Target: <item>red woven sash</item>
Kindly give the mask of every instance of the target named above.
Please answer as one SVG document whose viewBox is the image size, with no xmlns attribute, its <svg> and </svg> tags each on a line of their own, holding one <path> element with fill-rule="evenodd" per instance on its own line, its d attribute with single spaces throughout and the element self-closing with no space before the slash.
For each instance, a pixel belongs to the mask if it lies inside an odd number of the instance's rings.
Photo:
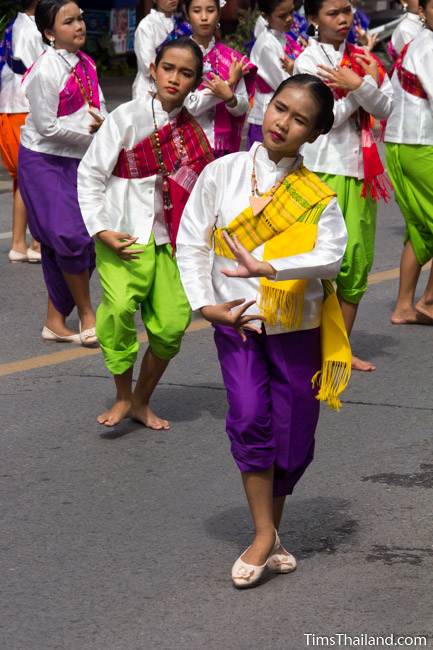
<svg viewBox="0 0 433 650">
<path fill-rule="evenodd" d="M 408 93 L 415 96 L 425 99 L 429 99 L 417 75 L 406 70 L 403 66 L 404 59 L 410 43 L 407 43 L 403 48 L 396 62 L 395 67 L 401 87 Z"/>
<path fill-rule="evenodd" d="M 182 214 L 186 203 L 198 176 L 206 165 L 214 159 L 213 152 L 203 131 L 194 118 L 183 108 L 176 118 L 159 129 L 158 133 L 162 156 L 167 174 L 162 174 L 158 160 L 157 149 L 157 143 L 155 132 L 141 141 L 133 148 L 128 150 L 124 149 L 120 152 L 116 165 L 113 171 L 113 175 L 121 178 L 134 179 L 145 178 L 156 175 L 163 175 L 164 211 L 164 217 L 174 251 L 176 238 Z M 181 139 L 184 145 L 183 153 Z M 178 157 L 182 151 L 182 158 Z"/>
<path fill-rule="evenodd" d="M 374 118 L 362 108 L 360 107 L 357 112 L 361 129 L 361 142 L 363 159 L 364 175 L 364 181 L 362 193 L 363 198 L 369 195 L 376 201 L 382 198 L 386 201 L 390 200 L 389 188 L 392 188 L 391 182 L 386 174 L 379 155 L 372 128 L 374 124 Z M 365 50 L 347 42 L 344 55 L 341 63 L 341 67 L 348 67 L 361 77 L 365 77 L 365 72 L 357 61 L 355 57 L 359 55 L 365 55 Z M 378 64 L 379 72 L 379 87 L 381 86 L 387 73 L 379 59 L 370 53 L 375 59 Z M 334 93 L 337 99 L 346 96 L 347 92 L 342 90 L 337 89 Z"/>
</svg>

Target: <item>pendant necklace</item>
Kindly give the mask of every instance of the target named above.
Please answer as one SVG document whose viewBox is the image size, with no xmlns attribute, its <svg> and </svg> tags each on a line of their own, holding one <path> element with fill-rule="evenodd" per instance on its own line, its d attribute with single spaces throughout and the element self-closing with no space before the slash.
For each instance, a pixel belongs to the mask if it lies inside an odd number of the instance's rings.
<svg viewBox="0 0 433 650">
<path fill-rule="evenodd" d="M 57 55 L 65 62 L 70 72 L 74 77 L 79 87 L 81 93 L 86 103 L 91 107 L 93 106 L 93 92 L 92 83 L 85 64 L 83 59 L 77 54 L 76 55 L 79 61 L 74 68 L 65 57 L 57 50 L 55 50 Z M 80 62 L 85 74 L 86 79 L 87 89 L 85 87 L 81 79 L 76 71 L 76 68 Z"/>
<path fill-rule="evenodd" d="M 275 193 L 282 184 L 286 177 L 286 176 L 272 186 L 271 189 L 266 192 L 260 192 L 258 188 L 256 170 L 256 155 L 259 148 L 264 146 L 260 144 L 255 150 L 253 156 L 253 167 L 251 177 L 251 195 L 249 199 L 250 206 L 253 212 L 253 215 L 256 216 L 261 213 L 264 209 L 272 200 Z M 298 154 L 292 166 L 292 170 L 296 165 L 300 156 Z M 264 193 L 268 196 L 263 196 Z"/>
</svg>

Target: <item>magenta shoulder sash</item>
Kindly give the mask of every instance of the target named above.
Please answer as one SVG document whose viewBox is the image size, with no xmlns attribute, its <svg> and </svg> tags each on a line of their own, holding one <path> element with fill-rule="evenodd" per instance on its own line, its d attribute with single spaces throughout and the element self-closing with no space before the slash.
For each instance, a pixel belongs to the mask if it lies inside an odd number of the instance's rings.
<svg viewBox="0 0 433 650">
<path fill-rule="evenodd" d="M 214 155 L 207 139 L 201 127 L 186 109 L 182 109 L 176 118 L 140 142 L 131 149 L 123 149 L 120 153 L 112 175 L 128 179 L 138 179 L 158 175 L 162 176 L 164 218 L 169 232 L 170 240 L 174 249 L 178 229 L 185 204 L 199 175 L 206 165 L 214 159 Z"/>
</svg>

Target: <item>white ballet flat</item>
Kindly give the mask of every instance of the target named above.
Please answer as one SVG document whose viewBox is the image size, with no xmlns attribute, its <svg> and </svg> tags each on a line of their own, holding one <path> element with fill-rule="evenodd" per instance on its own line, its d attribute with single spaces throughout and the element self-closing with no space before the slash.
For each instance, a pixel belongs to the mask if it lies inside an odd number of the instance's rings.
<svg viewBox="0 0 433 650">
<path fill-rule="evenodd" d="M 62 336 L 57 334 L 48 328 L 49 327 L 44 326 L 41 333 L 41 337 L 46 341 L 65 342 L 77 344 L 81 344 L 80 334 L 75 334 L 66 336 Z"/>
<path fill-rule="evenodd" d="M 248 547 L 235 562 L 232 568 L 231 575 L 234 586 L 241 589 L 255 586 L 260 580 L 267 566 L 267 561 L 262 565 L 252 565 L 245 562 L 241 559 L 243 554 L 251 547 Z M 271 554 L 280 546 L 280 542 L 277 531 L 275 531 L 276 539 Z"/>
<path fill-rule="evenodd" d="M 81 322 L 79 325 L 79 336 L 81 344 L 86 347 L 93 347 L 98 344 L 98 340 L 96 334 L 96 328 L 94 327 L 83 330 L 81 330 Z"/>
<path fill-rule="evenodd" d="M 28 248 L 26 253 L 27 261 L 30 263 L 40 263 L 41 261 L 41 255 L 40 251 L 37 251 L 30 248 Z"/>
<path fill-rule="evenodd" d="M 278 534 L 277 533 L 276 543 L 272 552 L 267 561 L 267 567 L 271 572 L 284 574 L 289 573 L 295 570 L 297 566 L 296 560 L 294 556 L 286 551 L 287 554 L 275 552 L 280 548 L 281 544 Z"/>
<path fill-rule="evenodd" d="M 10 262 L 14 263 L 18 263 L 27 262 L 28 260 L 27 255 L 26 253 L 22 253 L 13 249 L 11 249 L 8 254 L 8 258 Z"/>
</svg>

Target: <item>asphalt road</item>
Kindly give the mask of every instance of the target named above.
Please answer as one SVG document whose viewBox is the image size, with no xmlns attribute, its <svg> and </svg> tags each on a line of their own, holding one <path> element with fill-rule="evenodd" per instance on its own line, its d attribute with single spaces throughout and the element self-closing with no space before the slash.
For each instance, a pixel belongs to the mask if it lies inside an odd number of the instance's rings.
<svg viewBox="0 0 433 650">
<path fill-rule="evenodd" d="M 114 387 L 99 354 L 83 354 L 65 345 L 43 343 L 39 336 L 46 303 L 40 267 L 7 263 L 8 235 L 0 235 L 1 300 L 0 387 L 1 431 L 0 650 L 298 650 L 315 645 L 313 635 L 348 634 L 356 640 L 343 639 L 339 647 L 372 647 L 355 642 L 359 635 L 429 635 L 429 648 L 433 631 L 432 598 L 432 490 L 433 486 L 432 415 L 433 331 L 427 326 L 392 326 L 388 321 L 397 286 L 395 274 L 382 273 L 398 266 L 403 228 L 396 204 L 381 207 L 373 282 L 362 304 L 353 343 L 357 353 L 373 359 L 378 368 L 375 374 L 354 376 L 339 415 L 323 408 L 317 435 L 316 459 L 288 502 L 282 530 L 283 541 L 300 562 L 293 575 L 270 577 L 259 588 L 238 593 L 230 584 L 231 564 L 249 542 L 251 529 L 238 474 L 230 455 L 224 429 L 225 395 L 209 328 L 188 332 L 180 355 L 171 365 L 155 395 L 154 408 L 173 422 L 170 432 L 151 432 L 129 421 L 108 432 L 95 423 L 95 415 L 111 401 Z M 0 177 L 0 232 L 8 233 L 11 196 L 5 174 Z M 96 276 L 92 285 L 96 304 L 99 293 Z"/>
</svg>

